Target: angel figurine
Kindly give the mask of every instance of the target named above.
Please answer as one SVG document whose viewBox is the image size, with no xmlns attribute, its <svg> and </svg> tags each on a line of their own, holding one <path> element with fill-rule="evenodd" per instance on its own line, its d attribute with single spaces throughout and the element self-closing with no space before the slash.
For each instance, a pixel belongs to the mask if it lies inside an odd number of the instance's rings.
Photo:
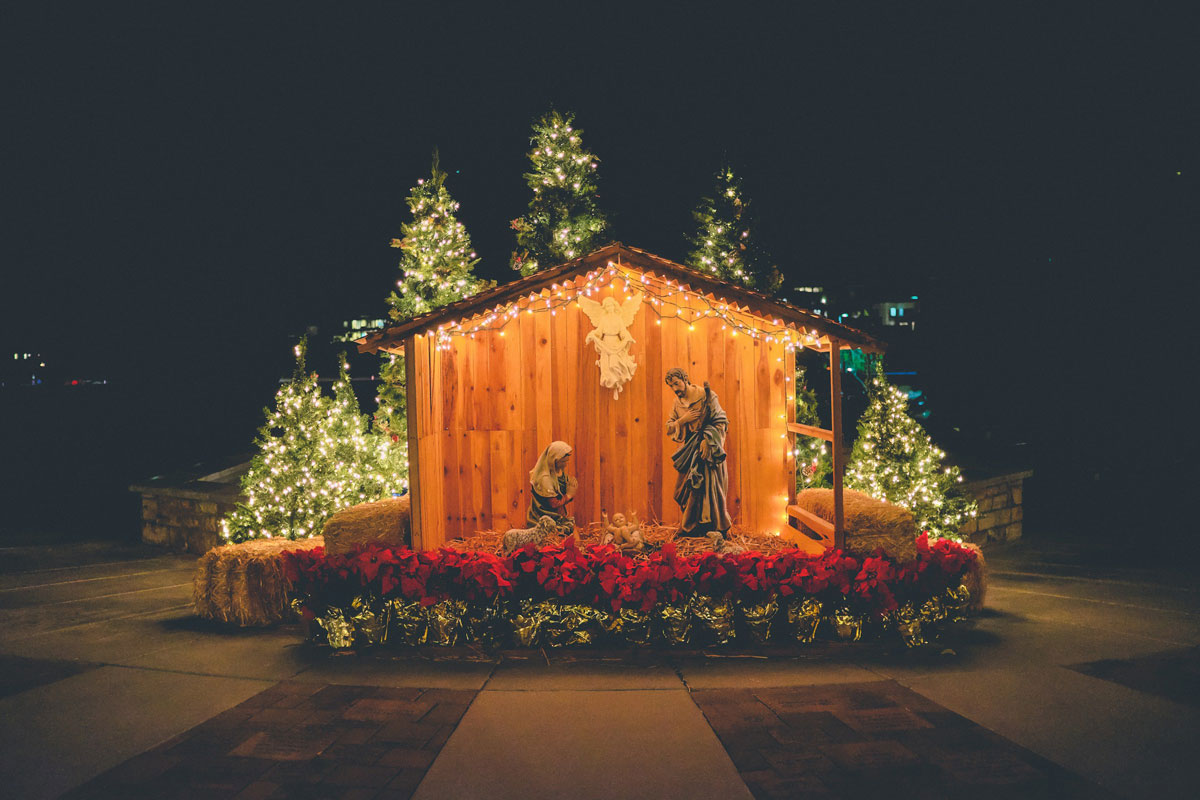
<svg viewBox="0 0 1200 800">
<path fill-rule="evenodd" d="M 598 355 L 597 364 L 600 370 L 600 380 L 602 387 L 613 390 L 614 399 L 618 398 L 621 391 L 634 375 L 637 365 L 629 351 L 634 340 L 628 331 L 641 305 L 643 298 L 642 294 L 635 294 L 620 304 L 611 296 L 599 303 L 583 296 L 577 301 L 594 326 L 585 339 L 585 343 L 593 343 Z"/>
</svg>

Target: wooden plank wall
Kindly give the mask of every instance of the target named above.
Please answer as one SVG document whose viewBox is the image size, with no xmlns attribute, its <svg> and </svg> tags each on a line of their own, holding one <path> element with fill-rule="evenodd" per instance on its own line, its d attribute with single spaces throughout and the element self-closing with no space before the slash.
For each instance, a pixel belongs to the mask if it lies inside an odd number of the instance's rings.
<svg viewBox="0 0 1200 800">
<path fill-rule="evenodd" d="M 682 366 L 697 385 L 707 380 L 728 414 L 729 507 L 735 523 L 759 532 L 787 532 L 786 507 L 791 472 L 784 426 L 791 388 L 784 345 L 735 335 L 715 316 L 689 322 L 670 316 L 679 312 L 671 305 L 655 307 L 647 297 L 630 330 L 638 372 L 617 399 L 600 385 L 594 347 L 583 344 L 592 324 L 574 302 L 554 312 L 522 312 L 499 332 L 480 332 L 474 339 L 453 336 L 450 349 L 438 350 L 425 335 L 416 337 L 416 372 L 422 395 L 417 410 L 423 542 L 426 547 L 480 531 L 524 527 L 530 492 L 528 475 L 543 447 L 558 438 L 575 449 L 568 469 L 581 483 L 572 511 L 579 523 L 599 521 L 601 511 L 637 511 L 643 520 L 677 524 L 681 515 L 672 498 L 676 476 L 669 457 L 677 446 L 667 438 L 663 425 L 675 398 L 662 378 L 669 367 Z M 672 298 L 689 318 L 709 306 L 677 290 Z M 595 299 L 628 297 L 623 279 L 591 295 Z M 556 290 L 546 290 L 544 297 L 556 301 Z M 657 277 L 653 285 L 670 292 Z"/>
</svg>

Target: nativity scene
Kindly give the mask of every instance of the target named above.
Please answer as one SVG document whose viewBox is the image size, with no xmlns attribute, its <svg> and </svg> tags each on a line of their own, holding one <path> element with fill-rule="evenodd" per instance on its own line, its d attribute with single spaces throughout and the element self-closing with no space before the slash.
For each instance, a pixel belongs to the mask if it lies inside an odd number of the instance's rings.
<svg viewBox="0 0 1200 800">
<path fill-rule="evenodd" d="M 848 641 L 885 632 L 914 647 L 926 643 L 944 621 L 959 620 L 982 603 L 982 565 L 977 550 L 920 535 L 908 510 L 842 488 L 846 451 L 833 447 L 832 489 L 797 490 L 796 437 L 842 442 L 840 360 L 843 349 L 882 349 L 869 335 L 635 248 L 616 244 L 363 337 L 360 350 L 404 354 L 410 492 L 401 497 L 356 505 L 333 514 L 313 544 L 264 547 L 252 541 L 212 550 L 201 563 L 196 597 L 254 599 L 255 621 L 284 612 L 283 599 L 312 622 L 307 636 L 339 650 L 362 645 L 576 646 L 593 644 L 695 646 L 812 642 L 820 633 Z M 831 362 L 831 429 L 796 422 L 795 358 L 801 348 L 825 353 Z M 224 603 L 213 601 L 209 616 L 223 615 Z"/>
<path fill-rule="evenodd" d="M 844 348 L 881 352 L 883 346 L 867 334 L 641 250 L 615 242 L 588 255 L 451 304 L 359 340 L 360 351 L 405 354 L 413 546 L 428 549 L 488 532 L 528 529 L 548 515 L 562 533 L 602 538 L 603 514 L 637 512 L 646 532 L 656 525 L 692 538 L 724 540 L 733 535 L 777 538 L 817 553 L 835 544 L 842 530 L 840 473 L 835 469 L 835 513 L 828 520 L 797 505 L 794 442 L 799 435 L 841 440 L 840 385 L 831 431 L 794 423 L 794 379 L 796 350 L 807 347 L 839 359 Z M 844 468 L 844 453 L 836 452 L 835 467 Z"/>
</svg>

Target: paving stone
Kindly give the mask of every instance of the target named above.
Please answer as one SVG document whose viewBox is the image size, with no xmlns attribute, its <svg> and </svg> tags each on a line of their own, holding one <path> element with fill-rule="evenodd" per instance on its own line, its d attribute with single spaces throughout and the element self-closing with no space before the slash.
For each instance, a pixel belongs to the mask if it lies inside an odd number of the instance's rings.
<svg viewBox="0 0 1200 800">
<path fill-rule="evenodd" d="M 400 720 L 388 723 L 378 730 L 372 738 L 372 741 L 387 742 L 410 745 L 418 747 L 424 746 L 432 737 L 439 727 Z"/>
<path fill-rule="evenodd" d="M 331 746 L 337 738 L 336 734 L 301 728 L 297 729 L 276 731 L 262 731 L 255 733 L 228 752 L 230 755 L 272 759 L 278 761 L 305 761 L 315 757 Z"/>
<path fill-rule="evenodd" d="M 402 689 L 313 684 L 293 681 L 273 686 L 143 754 L 126 761 L 77 789 L 77 797 L 181 797 L 304 798 L 409 797 L 415 790 L 475 696 L 473 691 Z"/>
<path fill-rule="evenodd" d="M 1085 797 L 1097 787 L 892 681 L 744 690 L 704 690 L 691 693 L 755 797 L 823 797 L 856 798 L 873 795 L 920 798 L 970 797 L 974 800 L 991 797 L 1052 797 L 1055 790 L 1065 797 Z"/>
<path fill-rule="evenodd" d="M 397 773 L 397 769 L 392 767 L 363 765 L 347 763 L 339 763 L 325 776 L 322 782 L 330 785 L 348 787 L 363 787 L 380 788 L 386 785 Z"/>
<path fill-rule="evenodd" d="M 431 703 L 373 697 L 366 697 L 354 701 L 348 709 L 341 714 L 341 719 L 372 721 L 381 723 L 399 719 L 416 720 L 427 714 L 435 706 Z"/>
<path fill-rule="evenodd" d="M 401 747 L 391 749 L 381 757 L 377 763 L 382 766 L 390 766 L 405 769 L 418 769 L 423 770 L 427 769 L 437 755 L 436 751 L 429 749 L 420 749 Z"/>
</svg>

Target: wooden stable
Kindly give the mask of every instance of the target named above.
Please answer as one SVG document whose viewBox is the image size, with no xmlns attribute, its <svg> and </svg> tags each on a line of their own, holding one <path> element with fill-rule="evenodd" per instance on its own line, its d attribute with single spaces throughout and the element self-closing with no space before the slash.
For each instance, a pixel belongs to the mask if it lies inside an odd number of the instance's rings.
<svg viewBox="0 0 1200 800">
<path fill-rule="evenodd" d="M 368 336 L 358 342 L 360 352 L 386 351 L 406 356 L 413 547 L 428 549 L 477 531 L 524 527 L 530 500 L 529 472 L 545 445 L 560 439 L 574 447 L 568 472 L 579 479 L 579 491 L 569 510 L 580 524 L 599 520 L 602 511 L 637 511 L 643 520 L 677 524 L 681 515 L 672 498 L 676 475 L 669 458 L 676 446 L 663 427 L 675 397 L 663 381 L 669 367 L 683 367 L 695 384 L 710 383 L 728 416 L 729 509 L 735 524 L 753 532 L 792 536 L 809 543 L 788 525 L 797 521 L 836 544 L 842 536 L 841 483 L 845 452 L 834 447 L 835 525 L 795 507 L 794 436 L 806 434 L 841 443 L 840 348 L 882 349 L 866 334 L 618 242 L 570 262 L 496 288 Z M 618 398 L 600 385 L 595 350 L 583 341 L 593 326 L 575 299 L 583 294 L 597 301 L 612 295 L 619 302 L 634 291 L 645 297 L 630 329 L 637 372 Z M 831 430 L 794 423 L 795 349 L 801 346 L 830 353 L 833 397 Z"/>
</svg>

